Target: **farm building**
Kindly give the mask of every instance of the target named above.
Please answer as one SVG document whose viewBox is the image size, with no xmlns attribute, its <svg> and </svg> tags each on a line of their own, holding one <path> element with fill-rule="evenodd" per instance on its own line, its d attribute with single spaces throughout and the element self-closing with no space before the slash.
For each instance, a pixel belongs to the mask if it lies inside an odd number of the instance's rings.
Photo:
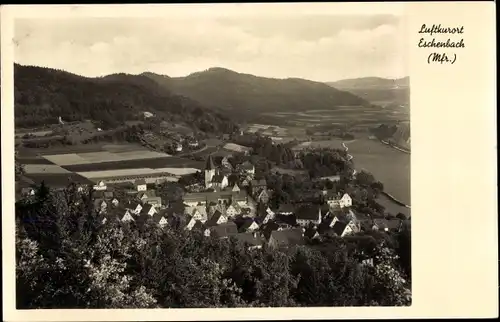
<svg viewBox="0 0 500 322">
<path fill-rule="evenodd" d="M 143 181 L 147 184 L 148 183 L 159 183 L 167 181 L 178 181 L 179 177 L 180 176 L 165 172 L 142 173 L 141 174 L 139 170 L 137 174 L 128 173 L 120 173 L 117 169 L 115 174 L 111 171 L 105 171 L 110 173 L 109 174 L 96 177 L 94 177 L 91 175 L 87 176 L 85 172 L 79 174 L 85 177 L 96 182 L 103 182 L 106 184 L 112 184 L 128 182 L 135 184 L 137 180 Z M 144 184 L 138 186 L 135 188 L 143 187 Z"/>
</svg>

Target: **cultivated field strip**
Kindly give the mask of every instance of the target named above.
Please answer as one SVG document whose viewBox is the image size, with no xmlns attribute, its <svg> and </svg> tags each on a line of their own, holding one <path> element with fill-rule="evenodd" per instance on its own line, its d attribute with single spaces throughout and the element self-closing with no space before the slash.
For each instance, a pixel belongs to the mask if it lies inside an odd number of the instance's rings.
<svg viewBox="0 0 500 322">
<path fill-rule="evenodd" d="M 117 162 L 133 160 L 140 160 L 170 157 L 166 154 L 152 151 L 137 151 L 115 152 L 101 151 L 99 152 L 75 153 L 67 154 L 45 155 L 44 158 L 52 162 L 61 166 L 80 165 L 94 164 L 104 162 Z"/>
<path fill-rule="evenodd" d="M 170 167 L 173 168 L 199 168 L 203 167 L 204 163 L 203 161 L 195 161 L 178 157 L 163 157 L 161 158 L 142 159 L 130 160 L 126 160 L 94 163 L 90 164 L 75 164 L 62 166 L 69 171 L 79 173 L 81 172 L 102 171 L 126 169 L 149 168 L 154 169 Z"/>
<path fill-rule="evenodd" d="M 27 175 L 34 174 L 67 174 L 71 172 L 57 165 L 45 164 L 25 164 L 24 166 L 25 172 Z"/>
<path fill-rule="evenodd" d="M 200 169 L 190 168 L 159 168 L 155 169 L 149 168 L 135 168 L 131 169 L 118 169 L 112 170 L 96 171 L 78 172 L 77 174 L 83 177 L 87 178 L 91 180 L 101 178 L 118 177 L 122 177 L 144 175 L 148 175 L 161 174 L 168 173 L 174 175 L 184 175 L 197 172 Z"/>
</svg>

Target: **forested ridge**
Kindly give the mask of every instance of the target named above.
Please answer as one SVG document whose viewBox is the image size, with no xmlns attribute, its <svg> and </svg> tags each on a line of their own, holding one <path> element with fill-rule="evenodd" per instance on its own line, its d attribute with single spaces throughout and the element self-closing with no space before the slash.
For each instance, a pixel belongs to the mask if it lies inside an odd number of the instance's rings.
<svg viewBox="0 0 500 322">
<path fill-rule="evenodd" d="M 193 73 L 185 77 L 171 77 L 150 73 L 142 74 L 154 80 L 168 90 L 194 99 L 207 106 L 216 106 L 235 116 L 254 117 L 261 113 L 266 113 L 276 111 L 302 111 L 326 109 L 331 110 L 341 106 L 352 106 L 353 109 L 370 106 L 369 102 L 348 92 L 342 91 L 322 83 L 298 78 L 278 79 L 261 77 L 249 74 L 240 73 L 224 68 L 210 68 L 204 71 Z"/>
<path fill-rule="evenodd" d="M 346 238 L 327 236 L 320 241 L 308 241 L 306 245 L 280 250 L 266 247 L 251 250 L 232 239 L 218 239 L 195 232 L 179 231 L 169 227 L 161 228 L 151 222 L 139 227 L 132 223 L 111 222 L 102 224 L 94 210 L 92 193 L 78 193 L 74 184 L 62 192 L 51 191 L 43 185 L 37 188 L 35 197 L 19 201 L 16 207 L 16 280 L 18 309 L 53 308 L 118 308 L 225 307 L 334 306 L 380 306 L 409 305 L 411 300 L 407 297 L 410 279 L 410 234 L 408 230 L 392 235 L 376 232 L 361 234 Z M 361 265 L 361 260 L 374 258 L 374 265 Z"/>
<path fill-rule="evenodd" d="M 154 81 L 144 76 L 119 74 L 98 78 L 89 78 L 80 76 L 63 71 L 47 68 L 15 64 L 14 73 L 15 125 L 19 127 L 35 127 L 50 124 L 56 124 L 59 116 L 64 120 L 68 122 L 88 119 L 102 123 L 106 126 L 111 127 L 122 124 L 125 120 L 139 120 L 143 112 L 148 111 L 165 120 L 189 125 L 208 132 L 231 132 L 235 125 L 230 119 L 212 107 L 208 109 L 193 99 L 172 93 L 160 86 Z"/>
</svg>

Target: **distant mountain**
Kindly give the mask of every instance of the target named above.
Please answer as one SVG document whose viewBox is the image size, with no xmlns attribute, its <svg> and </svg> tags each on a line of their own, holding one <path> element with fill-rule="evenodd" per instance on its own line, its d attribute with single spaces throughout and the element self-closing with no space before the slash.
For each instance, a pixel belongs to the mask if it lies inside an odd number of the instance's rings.
<svg viewBox="0 0 500 322">
<path fill-rule="evenodd" d="M 191 74 L 185 77 L 179 77 L 173 78 L 152 73 L 146 73 L 140 74 L 154 80 L 170 91 L 196 100 L 207 106 L 216 106 L 229 112 L 233 115 L 242 115 L 249 116 L 264 112 L 283 111 L 305 111 L 315 109 L 334 109 L 341 106 L 351 106 L 355 108 L 372 106 L 369 102 L 348 92 L 333 88 L 323 83 L 294 78 L 284 79 L 277 79 L 261 77 L 248 74 L 239 73 L 223 68 L 211 68 L 204 71 Z"/>
<path fill-rule="evenodd" d="M 410 94 L 409 77 L 407 77 L 396 79 L 390 79 L 375 77 L 364 77 L 366 78 L 347 79 L 334 82 L 328 82 L 327 84 L 335 88 L 346 91 L 365 99 L 371 103 L 376 105 L 380 105 L 384 107 L 403 107 L 408 108 L 410 103 Z"/>
<path fill-rule="evenodd" d="M 146 111 L 153 113 L 159 118 L 176 123 L 188 125 L 207 132 L 226 132 L 233 128 L 235 124 L 227 117 L 214 108 L 208 109 L 193 99 L 172 93 L 149 77 L 138 75 L 116 74 L 98 78 L 87 78 L 59 70 L 15 64 L 14 71 L 15 106 L 15 125 L 23 127 L 32 127 L 55 123 L 60 115 L 65 121 L 75 121 L 87 119 L 104 123 L 110 126 L 136 119 Z"/>
</svg>

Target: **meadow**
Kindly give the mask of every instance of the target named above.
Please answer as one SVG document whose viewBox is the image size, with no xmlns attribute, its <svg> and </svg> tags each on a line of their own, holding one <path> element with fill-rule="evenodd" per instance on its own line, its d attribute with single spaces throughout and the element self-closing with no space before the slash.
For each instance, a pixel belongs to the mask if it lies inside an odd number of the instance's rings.
<svg viewBox="0 0 500 322">
<path fill-rule="evenodd" d="M 154 152 L 136 144 L 91 144 L 87 145 L 78 145 L 62 147 L 54 147 L 34 149 L 30 148 L 19 148 L 17 161 L 25 166 L 25 178 L 36 183 L 43 181 L 52 186 L 61 186 L 68 183 L 70 176 L 75 182 L 86 183 L 92 183 L 95 176 L 104 177 L 118 175 L 123 171 L 134 175 L 163 172 L 167 172 L 177 175 L 182 175 L 195 172 L 204 166 L 204 161 L 195 161 L 180 157 L 176 157 L 163 153 Z"/>
</svg>

